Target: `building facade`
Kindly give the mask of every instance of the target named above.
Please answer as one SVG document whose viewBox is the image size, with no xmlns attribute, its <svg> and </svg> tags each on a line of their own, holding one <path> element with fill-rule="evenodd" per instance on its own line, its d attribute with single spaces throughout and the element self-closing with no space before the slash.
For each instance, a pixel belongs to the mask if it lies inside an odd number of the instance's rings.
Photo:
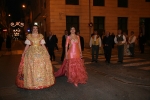
<svg viewBox="0 0 150 100">
<path fill-rule="evenodd" d="M 103 33 L 103 31 L 110 31 L 108 32 L 117 34 L 117 29 L 121 29 L 130 35 L 130 31 L 134 31 L 137 36 L 140 32 L 143 32 L 147 37 L 150 41 L 150 0 L 137 0 L 139 1 L 133 0 L 58 0 L 60 1 L 52 0 L 36 0 L 36 2 L 33 0 L 31 4 L 32 6 L 32 14 L 33 22 L 37 22 L 40 27 L 40 32 L 46 36 L 49 31 L 57 35 L 59 42 L 58 44 L 60 48 L 61 47 L 61 43 L 62 35 L 64 34 L 64 30 L 69 30 L 70 26 L 75 26 L 77 31 L 80 31 L 81 36 L 83 36 L 85 40 L 85 46 L 88 47 L 89 45 L 89 41 L 90 37 L 94 30 L 97 30 L 101 36 Z"/>
</svg>

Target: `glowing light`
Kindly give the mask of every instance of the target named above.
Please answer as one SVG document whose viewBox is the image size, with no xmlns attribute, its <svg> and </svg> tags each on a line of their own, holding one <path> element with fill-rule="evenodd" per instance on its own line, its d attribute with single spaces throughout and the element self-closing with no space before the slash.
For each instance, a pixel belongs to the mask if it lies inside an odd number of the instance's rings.
<svg viewBox="0 0 150 100">
<path fill-rule="evenodd" d="M 23 3 L 22 7 L 25 8 L 26 7 Z"/>
<path fill-rule="evenodd" d="M 26 30 L 29 32 L 30 32 L 30 29 Z"/>
<path fill-rule="evenodd" d="M 38 25 L 38 23 L 36 22 L 34 22 L 34 25 Z"/>
<path fill-rule="evenodd" d="M 16 22 L 16 24 L 12 22 L 9 24 L 13 27 L 19 26 L 22 27 L 24 26 L 24 23 L 18 22 Z"/>
<path fill-rule="evenodd" d="M 7 32 L 7 29 L 3 29 L 4 32 Z"/>
</svg>

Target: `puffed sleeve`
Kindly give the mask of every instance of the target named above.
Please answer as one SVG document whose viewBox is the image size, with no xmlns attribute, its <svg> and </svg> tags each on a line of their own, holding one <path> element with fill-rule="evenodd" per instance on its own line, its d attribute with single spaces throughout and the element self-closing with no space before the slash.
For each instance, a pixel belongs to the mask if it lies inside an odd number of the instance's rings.
<svg viewBox="0 0 150 100">
<path fill-rule="evenodd" d="M 41 44 L 46 44 L 45 40 L 43 38 L 40 43 Z"/>
<path fill-rule="evenodd" d="M 27 38 L 25 41 L 26 46 L 27 45 L 31 45 L 31 43 Z"/>
</svg>

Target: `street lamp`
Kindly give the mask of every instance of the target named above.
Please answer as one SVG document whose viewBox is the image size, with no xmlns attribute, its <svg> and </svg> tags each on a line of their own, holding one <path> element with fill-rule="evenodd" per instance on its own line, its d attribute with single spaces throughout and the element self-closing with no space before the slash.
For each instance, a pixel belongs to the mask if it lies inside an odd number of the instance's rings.
<svg viewBox="0 0 150 100">
<path fill-rule="evenodd" d="M 26 7 L 23 3 L 22 7 L 25 8 Z"/>
</svg>

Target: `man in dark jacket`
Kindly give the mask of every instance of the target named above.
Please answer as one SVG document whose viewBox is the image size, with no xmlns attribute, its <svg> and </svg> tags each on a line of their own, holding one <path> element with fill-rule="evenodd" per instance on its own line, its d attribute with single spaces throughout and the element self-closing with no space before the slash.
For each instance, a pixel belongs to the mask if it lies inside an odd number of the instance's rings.
<svg viewBox="0 0 150 100">
<path fill-rule="evenodd" d="M 58 50 L 59 50 L 57 43 L 58 43 L 58 39 L 56 35 L 52 35 L 55 37 L 56 41 L 55 47 L 57 51 Z"/>
<path fill-rule="evenodd" d="M 141 54 L 143 54 L 145 49 L 145 46 L 144 46 L 146 42 L 146 38 L 145 37 L 143 34 L 144 33 L 140 33 L 138 38 L 139 46 Z"/>
<path fill-rule="evenodd" d="M 113 32 L 110 36 L 114 39 L 113 40 L 114 40 L 115 36 Z M 112 48 L 114 48 L 115 42 L 113 41 L 112 46 Z"/>
<path fill-rule="evenodd" d="M 48 49 L 48 51 L 50 55 L 50 60 L 53 61 L 51 60 L 55 61 L 55 56 L 54 49 L 56 45 L 56 37 L 51 33 L 53 32 L 49 32 L 49 36 L 47 38 L 46 42 L 46 46 Z"/>
<path fill-rule="evenodd" d="M 0 34 L 0 50 L 1 52 L 2 45 L 4 41 L 4 38 L 1 36 L 1 32 Z"/>
<path fill-rule="evenodd" d="M 104 62 L 110 63 L 111 55 L 112 47 L 113 43 L 113 39 L 112 36 L 110 36 L 109 32 L 106 32 L 104 37 L 103 38 L 102 42 L 103 44 L 104 52 L 106 61 Z"/>
<path fill-rule="evenodd" d="M 66 39 L 68 35 L 68 31 L 66 30 L 65 29 L 65 33 L 62 38 L 62 50 L 61 61 L 63 61 L 65 57 L 65 47 Z"/>
<path fill-rule="evenodd" d="M 80 37 L 80 32 L 77 32 L 77 34 L 80 38 L 80 40 L 81 50 L 84 51 L 84 39 L 81 35 Z"/>
</svg>

